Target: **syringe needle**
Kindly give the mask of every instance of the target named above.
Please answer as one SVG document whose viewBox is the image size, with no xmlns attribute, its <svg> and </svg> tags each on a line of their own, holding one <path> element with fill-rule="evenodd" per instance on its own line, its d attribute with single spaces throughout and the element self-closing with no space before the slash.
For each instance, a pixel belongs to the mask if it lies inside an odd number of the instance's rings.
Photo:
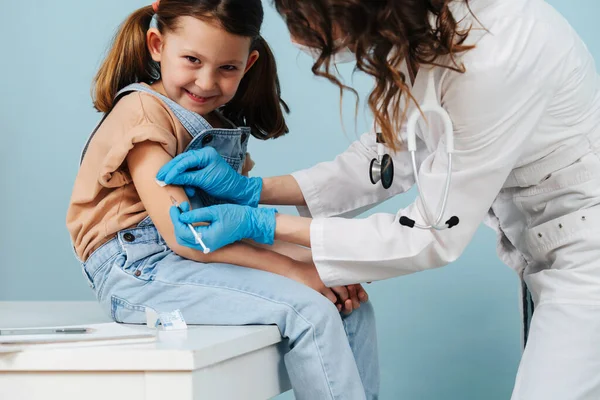
<svg viewBox="0 0 600 400">
<path fill-rule="evenodd" d="M 197 232 L 191 224 L 187 224 L 189 228 L 194 236 L 197 244 L 200 244 L 203 249 L 203 253 L 207 255 L 210 251 L 210 249 L 206 247 L 201 238 L 201 236 L 199 232 Z"/>
<path fill-rule="evenodd" d="M 210 249 L 206 246 L 202 240 L 200 233 L 195 230 L 193 226 L 193 225 L 188 223 L 187 225 L 194 237 L 197 244 L 199 244 L 203 249 L 203 253 L 207 255 L 210 251 Z M 177 200 L 172 196 L 170 196 L 171 201 L 173 205 L 177 207 L 181 214 L 183 211 L 180 206 Z"/>
</svg>

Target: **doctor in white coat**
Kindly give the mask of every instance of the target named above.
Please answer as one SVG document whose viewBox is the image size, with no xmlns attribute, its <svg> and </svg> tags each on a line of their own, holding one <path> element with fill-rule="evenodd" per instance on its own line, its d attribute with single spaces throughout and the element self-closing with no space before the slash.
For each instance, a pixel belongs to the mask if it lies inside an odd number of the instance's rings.
<svg viewBox="0 0 600 400">
<path fill-rule="evenodd" d="M 312 248 L 314 271 L 327 286 L 379 280 L 446 265 L 458 259 L 482 221 L 498 231 L 498 256 L 519 274 L 531 293 L 535 307 L 512 398 L 516 400 L 567 400 L 600 399 L 600 80 L 592 57 L 569 23 L 543 0 L 380 0 L 274 0 L 275 6 L 287 23 L 294 41 L 310 48 L 316 57 L 314 71 L 335 81 L 333 64 L 353 53 L 357 68 L 373 76 L 376 84 L 369 103 L 376 121 L 374 132 L 367 133 L 335 159 L 285 177 L 249 178 L 238 175 L 210 148 L 178 156 L 160 171 L 157 178 L 172 184 L 194 186 L 234 203 L 190 211 L 173 217 L 179 242 L 198 247 L 184 222 L 210 222 L 210 226 L 196 227 L 212 250 L 246 237 L 269 244 L 276 238 Z M 349 218 L 391 197 L 407 191 L 415 182 L 412 157 L 418 173 L 420 198 L 396 214 L 377 214 L 361 219 Z M 275 213 L 257 203 L 298 205 L 302 217 Z M 449 136 L 439 115 L 427 111 L 432 100 L 449 115 L 452 129 Z M 411 130 L 408 116 L 417 112 L 414 146 L 407 147 L 407 130 Z M 375 167 L 385 160 L 381 180 Z M 447 197 L 445 193 L 449 166 L 451 178 Z"/>
</svg>

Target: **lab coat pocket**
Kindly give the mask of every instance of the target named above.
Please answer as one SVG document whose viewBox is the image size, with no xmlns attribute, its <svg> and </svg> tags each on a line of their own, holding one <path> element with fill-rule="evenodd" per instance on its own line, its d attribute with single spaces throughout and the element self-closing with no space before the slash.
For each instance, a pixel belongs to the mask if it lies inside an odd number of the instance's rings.
<svg viewBox="0 0 600 400">
<path fill-rule="evenodd" d="M 543 302 L 576 302 L 580 304 L 600 304 L 600 205 L 592 208 L 579 210 L 552 220 L 528 230 L 525 238 L 527 247 L 532 259 L 526 270 L 524 277 L 527 284 L 534 297 L 534 302 L 539 305 Z"/>
<path fill-rule="evenodd" d="M 573 163 L 563 168 L 545 171 L 542 180 L 533 186 L 517 190 L 514 197 L 515 203 L 525 217 L 528 228 L 533 228 L 545 223 L 580 210 L 593 207 L 600 204 L 600 160 L 596 153 L 589 153 Z"/>
<path fill-rule="evenodd" d="M 528 230 L 525 236 L 527 247 L 534 261 L 555 268 L 563 269 L 574 268 L 585 262 L 593 262 L 598 263 L 600 268 L 600 205 L 592 208 L 579 210 L 544 223 Z"/>
</svg>

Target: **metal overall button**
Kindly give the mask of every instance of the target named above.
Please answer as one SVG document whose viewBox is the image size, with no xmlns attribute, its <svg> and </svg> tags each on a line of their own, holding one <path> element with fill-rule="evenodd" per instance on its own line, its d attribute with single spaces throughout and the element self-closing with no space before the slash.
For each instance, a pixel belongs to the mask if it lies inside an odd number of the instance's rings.
<svg viewBox="0 0 600 400">
<path fill-rule="evenodd" d="M 135 236 L 131 233 L 128 232 L 123 235 L 123 239 L 128 242 L 133 242 L 135 240 Z"/>
<path fill-rule="evenodd" d="M 142 274 L 140 270 L 136 270 L 134 274 L 136 277 L 142 276 L 140 275 Z"/>
<path fill-rule="evenodd" d="M 213 141 L 213 137 L 210 133 L 203 138 L 202 137 L 202 141 L 201 141 L 203 145 L 204 146 L 208 144 Z"/>
</svg>

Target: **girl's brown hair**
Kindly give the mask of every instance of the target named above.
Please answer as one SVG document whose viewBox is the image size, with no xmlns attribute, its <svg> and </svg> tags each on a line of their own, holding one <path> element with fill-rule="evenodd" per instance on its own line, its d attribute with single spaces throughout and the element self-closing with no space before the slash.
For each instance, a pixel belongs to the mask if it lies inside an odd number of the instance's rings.
<svg viewBox="0 0 600 400">
<path fill-rule="evenodd" d="M 386 144 L 396 151 L 402 146 L 398 135 L 409 101 L 414 100 L 406 83 L 406 77 L 400 70 L 401 63 L 406 59 L 409 65 L 435 65 L 440 56 L 450 56 L 453 65 L 443 67 L 464 73 L 464 66 L 456 62 L 454 55 L 472 48 L 463 44 L 470 30 L 460 30 L 449 8 L 449 0 L 272 0 L 277 10 L 284 18 L 292 36 L 307 45 L 320 50 L 320 56 L 311 69 L 315 75 L 324 77 L 340 87 L 340 91 L 349 90 L 357 95 L 355 90 L 343 84 L 331 70 L 331 61 L 338 50 L 334 41 L 337 32 L 344 32 L 344 46 L 349 46 L 356 54 L 356 69 L 371 75 L 375 80 L 375 86 L 368 99 L 368 104 L 380 129 Z M 406 100 L 402 112 L 400 105 L 402 94 Z M 430 19 L 431 15 L 436 19 L 432 27 Z M 468 0 L 461 0 L 468 6 Z"/>
<path fill-rule="evenodd" d="M 161 32 L 176 31 L 179 17 L 189 16 L 218 24 L 229 33 L 252 38 L 251 50 L 257 50 L 261 55 L 242 80 L 234 98 L 221 109 L 224 115 L 238 125 L 245 125 L 251 127 L 253 135 L 261 139 L 276 138 L 288 132 L 283 112 L 289 112 L 288 106 L 282 99 L 275 58 L 266 41 L 261 37 L 260 32 L 264 16 L 261 0 L 161 0 L 155 13 L 153 6 L 146 6 L 132 13 L 122 25 L 114 38 L 112 46 L 94 79 L 93 94 L 94 107 L 101 112 L 109 112 L 113 107 L 117 92 L 129 84 L 142 82 L 150 84 L 160 78 L 160 66 L 152 60 L 146 44 L 146 35 L 153 17 L 156 17 L 157 29 Z"/>
</svg>

